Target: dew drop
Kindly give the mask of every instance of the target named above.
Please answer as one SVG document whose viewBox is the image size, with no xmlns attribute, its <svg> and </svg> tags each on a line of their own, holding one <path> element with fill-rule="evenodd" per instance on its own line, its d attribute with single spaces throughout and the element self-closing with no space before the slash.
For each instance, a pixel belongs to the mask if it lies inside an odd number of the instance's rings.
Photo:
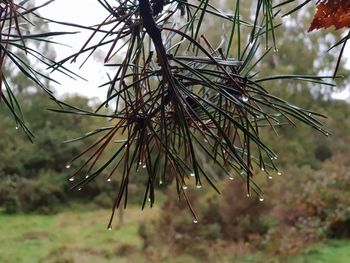
<svg viewBox="0 0 350 263">
<path fill-rule="evenodd" d="M 111 178 L 109 178 L 108 177 L 107 182 L 111 182 Z"/>
<path fill-rule="evenodd" d="M 234 177 L 230 176 L 229 175 L 229 180 L 234 180 Z"/>
<path fill-rule="evenodd" d="M 72 178 L 69 178 L 69 181 L 73 182 L 75 180 L 74 177 L 70 177 Z"/>
<path fill-rule="evenodd" d="M 78 187 L 78 191 L 81 191 L 82 190 L 81 186 L 79 189 Z"/>
<path fill-rule="evenodd" d="M 309 113 L 308 112 L 308 116 L 311 116 L 313 114 Z"/>
<path fill-rule="evenodd" d="M 140 160 L 139 165 L 142 165 L 142 162 Z"/>
<path fill-rule="evenodd" d="M 147 167 L 145 163 L 142 167 L 143 168 L 145 169 Z"/>
<path fill-rule="evenodd" d="M 265 168 L 263 167 L 261 167 L 261 171 L 265 171 Z"/>
<path fill-rule="evenodd" d="M 281 176 L 279 175 L 281 175 L 283 174 L 279 171 L 278 170 L 277 175 Z"/>
<path fill-rule="evenodd" d="M 327 136 L 329 136 L 329 133 L 327 132 L 324 134 Z"/>
<path fill-rule="evenodd" d="M 272 180 L 272 176 L 271 175 L 267 177 L 269 178 L 267 179 Z"/>
<path fill-rule="evenodd" d="M 203 140 L 205 141 L 203 142 L 208 143 L 208 140 L 206 139 Z"/>
<path fill-rule="evenodd" d="M 161 179 L 159 182 L 159 185 L 162 185 L 163 183 L 163 181 Z"/>
<path fill-rule="evenodd" d="M 242 98 L 243 103 L 244 102 L 248 102 L 249 98 L 248 97 L 243 95 Z"/>
<path fill-rule="evenodd" d="M 246 197 L 247 196 L 249 198 L 251 196 L 250 193 L 247 193 Z"/>
<path fill-rule="evenodd" d="M 197 188 L 199 189 L 203 187 L 202 186 L 201 184 L 197 184 L 196 187 Z"/>
<path fill-rule="evenodd" d="M 69 169 L 71 166 L 71 164 L 67 164 L 66 167 L 66 169 Z"/>
<path fill-rule="evenodd" d="M 261 195 L 259 198 L 260 203 L 261 202 L 265 201 L 264 200 L 264 199 Z"/>
<path fill-rule="evenodd" d="M 190 176 L 193 177 L 195 176 L 195 173 L 191 172 L 193 173 L 190 173 Z"/>
<path fill-rule="evenodd" d="M 109 225 L 108 230 L 111 231 L 112 229 L 111 225 L 110 227 Z"/>
<path fill-rule="evenodd" d="M 185 185 L 183 185 L 182 188 L 184 190 L 188 189 L 189 188 Z"/>
<path fill-rule="evenodd" d="M 277 160 L 279 158 L 276 156 L 274 156 L 274 159 Z"/>
<path fill-rule="evenodd" d="M 193 223 L 196 224 L 198 223 L 198 220 L 197 219 L 193 219 Z"/>
<path fill-rule="evenodd" d="M 89 175 L 87 175 L 86 174 L 85 179 L 89 178 Z"/>
<path fill-rule="evenodd" d="M 17 126 L 14 128 L 17 130 L 20 128 Z"/>
<path fill-rule="evenodd" d="M 274 52 L 279 52 L 278 48 L 276 48 L 275 47 Z"/>
<path fill-rule="evenodd" d="M 148 202 L 151 202 L 151 198 L 148 198 Z"/>
</svg>

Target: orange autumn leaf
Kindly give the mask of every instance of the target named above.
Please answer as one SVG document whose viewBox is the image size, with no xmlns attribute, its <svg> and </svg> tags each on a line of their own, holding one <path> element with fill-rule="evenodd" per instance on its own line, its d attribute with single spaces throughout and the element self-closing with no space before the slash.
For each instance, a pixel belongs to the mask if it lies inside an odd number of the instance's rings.
<svg viewBox="0 0 350 263">
<path fill-rule="evenodd" d="M 317 10 L 308 32 L 309 32 L 315 29 L 327 28 L 333 26 L 337 29 L 346 27 L 350 27 L 350 0 L 321 0 L 319 4 L 317 4 Z"/>
</svg>

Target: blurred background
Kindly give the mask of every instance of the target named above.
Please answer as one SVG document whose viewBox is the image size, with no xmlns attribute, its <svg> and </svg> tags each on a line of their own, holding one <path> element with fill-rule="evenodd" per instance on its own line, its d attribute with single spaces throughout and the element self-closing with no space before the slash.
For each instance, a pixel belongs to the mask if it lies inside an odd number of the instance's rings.
<svg viewBox="0 0 350 263">
<path fill-rule="evenodd" d="M 218 173 L 217 185 L 223 194 L 218 194 L 207 184 L 200 189 L 188 188 L 188 194 L 200 221 L 194 222 L 185 202 L 179 200 L 171 178 L 158 187 L 155 207 L 141 211 L 141 207 L 147 178 L 140 173 L 131 183 L 127 210 L 119 210 L 111 231 L 106 230 L 118 185 L 118 176 L 114 176 L 110 182 L 106 180 L 107 172 L 80 191 L 69 190 L 72 184 L 69 180 L 74 168 L 67 169 L 66 164 L 77 154 L 93 142 L 93 138 L 69 143 L 62 143 L 99 127 L 106 126 L 107 120 L 54 113 L 45 109 L 56 107 L 41 92 L 28 84 L 28 80 L 13 73 L 11 80 L 29 126 L 37 137 L 32 145 L 20 131 L 4 105 L 0 104 L 0 262 L 53 262 L 58 263 L 91 262 L 312 262 L 350 262 L 350 128 L 349 72 L 346 55 L 338 73 L 346 77 L 337 81 L 337 88 L 324 88 L 317 84 L 271 82 L 265 87 L 272 93 L 301 107 L 322 113 L 329 117 L 321 120 L 331 135 L 327 137 L 308 127 L 281 124 L 277 129 L 277 134 L 267 127 L 261 135 L 265 144 L 269 145 L 279 157 L 277 163 L 281 173 L 269 177 L 264 173 L 255 173 L 255 180 L 266 194 L 260 199 L 256 196 L 246 197 L 245 182 L 238 177 L 231 180 Z M 331 74 L 339 51 L 325 52 L 340 37 L 342 32 L 326 31 L 305 34 L 315 11 L 306 9 L 288 18 L 286 23 L 277 31 L 278 51 L 270 53 L 259 66 L 260 74 Z M 89 92 L 89 97 L 82 96 L 87 93 L 83 87 L 74 94 L 59 92 L 60 86 L 52 86 L 66 102 L 72 102 L 82 108 L 93 108 L 99 103 L 101 91 Z M 205 30 L 206 36 L 220 42 L 226 27 L 207 22 Z M 235 3 L 221 0 L 222 9 L 232 10 Z M 47 52 L 58 55 L 61 50 L 47 47 Z M 243 6 L 246 10 L 249 15 L 250 6 Z"/>
</svg>

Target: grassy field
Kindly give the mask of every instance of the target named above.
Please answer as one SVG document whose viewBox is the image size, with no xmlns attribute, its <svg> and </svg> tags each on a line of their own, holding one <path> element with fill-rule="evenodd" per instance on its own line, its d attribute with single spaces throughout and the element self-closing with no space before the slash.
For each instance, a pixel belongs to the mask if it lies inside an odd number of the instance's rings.
<svg viewBox="0 0 350 263">
<path fill-rule="evenodd" d="M 116 224 L 111 232 L 105 228 L 110 216 L 110 210 L 78 211 L 70 211 L 62 212 L 56 215 L 8 215 L 0 214 L 0 263 L 35 263 L 39 262 L 58 263 L 76 263 L 95 262 L 99 263 L 118 262 L 149 262 L 142 253 L 143 242 L 138 235 L 138 228 L 141 223 L 148 223 L 157 216 L 159 208 L 149 209 L 141 212 L 139 208 L 128 208 L 124 215 L 125 223 L 120 228 Z M 316 262 L 323 262 L 346 263 L 350 262 L 350 241 L 330 241 L 324 244 L 315 245 L 306 249 L 301 254 L 286 258 L 271 258 L 261 252 L 241 259 L 218 259 L 218 262 L 289 262 L 293 263 Z M 182 255 L 174 259 L 170 259 L 161 262 L 207 262 Z"/>
<path fill-rule="evenodd" d="M 296 255 L 285 257 L 281 256 L 277 257 L 269 257 L 265 254 L 259 253 L 245 257 L 233 262 L 246 263 L 310 263 L 350 263 L 350 240 L 330 240 L 323 244 L 317 244 L 305 249 L 305 250 Z"/>
<path fill-rule="evenodd" d="M 56 215 L 0 215 L 0 263 L 39 262 L 58 262 L 62 263 L 79 262 L 137 262 L 137 259 L 129 259 L 125 256 L 132 255 L 138 256 L 137 252 L 141 251 L 143 243 L 138 234 L 138 225 L 142 222 L 147 221 L 149 222 L 156 213 L 156 209 L 148 210 L 142 212 L 138 209 L 128 209 L 125 213 L 125 224 L 121 227 L 115 226 L 112 231 L 108 231 L 106 225 L 110 216 L 110 210 L 99 210 L 91 212 L 81 211 L 64 212 Z"/>
</svg>

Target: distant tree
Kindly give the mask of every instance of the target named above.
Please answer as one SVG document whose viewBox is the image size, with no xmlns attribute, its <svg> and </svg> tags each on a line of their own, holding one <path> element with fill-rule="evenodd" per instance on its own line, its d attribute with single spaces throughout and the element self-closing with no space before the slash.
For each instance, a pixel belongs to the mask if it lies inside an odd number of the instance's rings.
<svg viewBox="0 0 350 263">
<path fill-rule="evenodd" d="M 214 182 L 217 177 L 207 165 L 218 168 L 230 178 L 235 174 L 245 179 L 248 197 L 253 190 L 259 197 L 263 191 L 252 181 L 255 170 L 261 170 L 269 174 L 279 172 L 274 162 L 277 156 L 260 138 L 260 131 L 264 127 L 273 131 L 282 121 L 294 125 L 295 119 L 328 136 L 319 119 L 323 115 L 296 106 L 273 95 L 266 88 L 267 84 L 283 80 L 308 82 L 327 85 L 333 85 L 325 79 L 335 76 L 300 74 L 269 75 L 266 69 L 264 76 L 259 74 L 260 66 L 271 51 L 278 51 L 277 29 L 282 22 L 281 15 L 286 16 L 303 8 L 309 1 L 279 1 L 278 5 L 269 1 L 253 1 L 252 14 L 244 15 L 240 12 L 243 1 L 234 1 L 233 10 L 225 12 L 216 7 L 215 1 L 203 0 L 198 1 L 162 0 L 114 1 L 98 1 L 110 14 L 98 25 L 89 27 L 65 23 L 71 26 L 85 28 L 92 31 L 91 36 L 78 52 L 61 61 L 55 62 L 28 45 L 29 41 L 51 42 L 47 38 L 65 32 L 46 32 L 40 33 L 26 32 L 21 28 L 22 23 L 29 24 L 27 17 L 41 17 L 36 13 L 37 7 L 24 7 L 28 0 L 17 4 L 12 0 L 3 0 L 1 4 L 1 46 L 0 61 L 2 90 L 1 97 L 19 125 L 28 136 L 32 136 L 20 112 L 20 107 L 5 75 L 4 61 L 9 60 L 28 78 L 45 91 L 60 107 L 54 111 L 97 118 L 110 118 L 111 126 L 96 129 L 81 138 L 97 136 L 96 142 L 77 156 L 88 155 L 88 160 L 76 171 L 84 170 L 86 175 L 77 180 L 75 187 L 80 189 L 93 180 L 106 168 L 110 168 L 109 178 L 121 169 L 121 177 L 113 211 L 122 204 L 126 205 L 129 185 L 140 169 L 148 176 L 143 206 L 150 200 L 151 207 L 155 199 L 155 187 L 170 178 L 176 180 L 177 194 L 187 200 L 186 189 L 193 182 L 199 189 L 205 181 L 217 190 Z M 91 56 L 99 47 L 110 47 L 102 63 L 115 71 L 108 82 L 103 84 L 109 88 L 106 100 L 94 110 L 81 109 L 73 104 L 58 101 L 41 79 L 51 79 L 32 67 L 29 60 L 23 59 L 13 51 L 17 50 L 40 61 L 52 70 L 59 70 L 68 75 L 73 75 L 63 65 L 69 61 L 75 61 L 83 55 Z M 318 11 L 309 30 L 335 25 L 337 29 L 348 26 L 349 1 L 335 1 L 319 1 L 317 5 Z M 220 33 L 220 41 L 210 39 L 206 33 L 214 30 Z M 319 14 L 323 11 L 338 13 L 329 21 Z M 345 36 L 333 46 L 342 46 L 340 58 L 349 36 Z M 219 23 L 224 26 L 224 30 L 210 26 Z M 101 111 L 102 107 L 109 107 L 109 113 Z M 92 38 L 100 38 L 96 45 L 92 42 Z M 124 54 L 120 62 L 118 54 Z M 189 207 L 196 219 L 194 212 L 188 202 Z M 338 59 L 336 70 L 341 63 Z"/>
</svg>

